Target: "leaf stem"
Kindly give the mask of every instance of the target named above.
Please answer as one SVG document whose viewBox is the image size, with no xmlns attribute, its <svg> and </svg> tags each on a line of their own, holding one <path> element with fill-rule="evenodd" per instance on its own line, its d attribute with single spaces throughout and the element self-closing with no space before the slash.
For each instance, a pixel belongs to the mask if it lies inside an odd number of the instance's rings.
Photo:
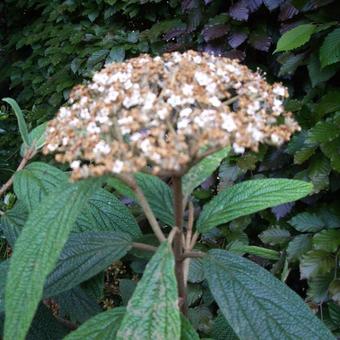
<svg viewBox="0 0 340 340">
<path fill-rule="evenodd" d="M 188 251 L 183 253 L 183 257 L 184 259 L 191 258 L 201 258 L 205 256 L 206 254 L 206 253 L 199 251 Z"/>
<path fill-rule="evenodd" d="M 31 158 L 33 158 L 36 152 L 36 150 L 34 149 L 28 149 L 25 154 L 19 165 L 13 175 L 8 179 L 6 183 L 4 183 L 0 189 L 0 197 L 10 188 L 13 183 L 14 177 L 17 172 L 23 169 Z"/>
<path fill-rule="evenodd" d="M 162 242 L 166 239 L 156 218 L 146 198 L 145 197 L 143 192 L 138 185 L 135 179 L 132 175 L 121 174 L 116 176 L 123 181 L 125 183 L 133 190 L 138 201 L 143 210 L 146 217 L 149 222 L 152 229 L 159 241 Z"/>
<path fill-rule="evenodd" d="M 137 242 L 133 242 L 132 245 L 132 247 L 138 249 L 148 251 L 154 252 L 157 251 L 158 248 L 154 246 L 147 244 Z"/>
</svg>

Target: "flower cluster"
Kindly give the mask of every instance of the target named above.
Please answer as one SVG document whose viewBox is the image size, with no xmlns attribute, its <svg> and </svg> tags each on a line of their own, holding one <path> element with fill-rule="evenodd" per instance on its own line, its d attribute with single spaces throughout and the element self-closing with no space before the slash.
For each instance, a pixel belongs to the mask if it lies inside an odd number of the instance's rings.
<svg viewBox="0 0 340 340">
<path fill-rule="evenodd" d="M 44 153 L 55 152 L 58 161 L 71 163 L 73 179 L 110 173 L 129 173 L 142 170 L 149 166 L 151 172 L 157 174 L 168 174 L 181 172 L 208 150 L 215 150 L 231 145 L 235 153 L 242 153 L 247 149 L 256 151 L 260 143 L 279 145 L 290 139 L 291 134 L 300 128 L 289 113 L 284 112 L 283 101 L 288 95 L 286 88 L 279 84 L 269 85 L 260 73 L 253 72 L 236 61 L 203 53 L 189 51 L 182 54 L 175 52 L 156 57 L 145 55 L 120 63 L 111 64 L 95 74 L 91 83 L 75 87 L 71 93 L 68 104 L 61 108 L 49 125 Z"/>
</svg>

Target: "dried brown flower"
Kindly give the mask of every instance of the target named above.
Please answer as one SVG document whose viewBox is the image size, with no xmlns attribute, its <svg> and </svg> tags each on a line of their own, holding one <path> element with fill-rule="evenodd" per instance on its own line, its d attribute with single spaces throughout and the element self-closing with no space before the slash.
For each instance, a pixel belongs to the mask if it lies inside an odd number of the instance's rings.
<svg viewBox="0 0 340 340">
<path fill-rule="evenodd" d="M 91 83 L 75 87 L 70 96 L 69 103 L 60 109 L 55 119 L 50 122 L 47 134 L 47 141 L 44 153 L 55 152 L 58 161 L 71 163 L 73 179 L 110 173 L 130 173 L 142 170 L 149 166 L 152 173 L 159 174 L 179 173 L 185 171 L 189 165 L 198 160 L 204 153 L 231 145 L 235 153 L 243 153 L 246 149 L 257 150 L 260 143 L 279 145 L 290 139 L 291 134 L 300 128 L 289 112 L 284 112 L 283 101 L 288 95 L 287 90 L 280 84 L 269 85 L 260 73 L 253 72 L 236 61 L 203 53 L 189 51 L 182 54 L 175 52 L 156 57 L 145 55 L 120 63 L 111 64 L 95 74 Z"/>
</svg>

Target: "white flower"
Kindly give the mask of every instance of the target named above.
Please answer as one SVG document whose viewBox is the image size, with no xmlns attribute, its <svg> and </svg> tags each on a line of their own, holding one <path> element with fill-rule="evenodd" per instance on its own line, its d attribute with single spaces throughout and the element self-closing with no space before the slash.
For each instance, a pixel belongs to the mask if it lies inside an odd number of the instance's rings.
<svg viewBox="0 0 340 340">
<path fill-rule="evenodd" d="M 188 127 L 191 121 L 190 119 L 186 118 L 181 118 L 183 119 L 179 119 L 177 123 L 177 128 L 180 129 L 184 129 Z"/>
<path fill-rule="evenodd" d="M 159 110 L 158 109 L 157 114 L 161 120 L 167 119 L 166 118 L 168 114 L 168 110 L 165 108 L 163 108 Z"/>
<path fill-rule="evenodd" d="M 59 111 L 59 117 L 62 119 L 69 117 L 71 113 L 70 110 L 66 109 L 68 108 L 62 107 L 61 107 Z"/>
<path fill-rule="evenodd" d="M 285 96 L 285 88 L 283 86 L 277 85 L 273 87 L 273 93 L 280 96 Z"/>
<path fill-rule="evenodd" d="M 97 143 L 93 150 L 94 153 L 97 154 L 102 154 L 106 155 L 110 153 L 111 149 L 109 145 L 103 141 L 99 141 L 101 142 Z"/>
<path fill-rule="evenodd" d="M 196 71 L 194 76 L 196 81 L 202 86 L 205 86 L 211 83 L 212 81 L 212 79 L 206 74 L 202 72 L 198 71 Z"/>
<path fill-rule="evenodd" d="M 62 141 L 62 145 L 65 146 L 68 144 L 69 138 L 67 137 L 63 137 Z"/>
<path fill-rule="evenodd" d="M 134 91 L 131 97 L 126 96 L 123 102 L 123 106 L 128 109 L 131 107 L 132 107 L 139 104 L 140 98 L 140 93 L 138 91 Z"/>
<path fill-rule="evenodd" d="M 149 110 L 152 109 L 154 101 L 155 101 L 156 97 L 155 93 L 149 92 L 145 98 L 144 103 L 143 109 L 145 110 Z"/>
<path fill-rule="evenodd" d="M 95 73 L 93 77 L 93 81 L 96 83 L 98 83 L 102 85 L 104 85 L 108 83 L 109 78 L 107 74 L 100 72 L 96 73 Z"/>
<path fill-rule="evenodd" d="M 119 160 L 116 160 L 114 163 L 112 170 L 114 173 L 118 173 L 122 172 L 124 165 L 123 161 Z"/>
<path fill-rule="evenodd" d="M 245 149 L 244 147 L 240 146 L 236 143 L 233 143 L 233 149 L 236 154 L 240 154 L 244 153 Z"/>
<path fill-rule="evenodd" d="M 210 98 L 209 101 L 214 107 L 219 107 L 221 105 L 221 101 L 217 98 L 219 97 L 214 96 Z"/>
<path fill-rule="evenodd" d="M 274 133 L 271 136 L 271 140 L 274 144 L 278 145 L 282 143 L 283 142 L 282 138 L 278 135 Z"/>
<path fill-rule="evenodd" d="M 173 107 L 177 106 L 182 104 L 182 101 L 180 96 L 174 95 L 172 95 L 168 98 L 167 103 L 169 104 Z"/>
<path fill-rule="evenodd" d="M 179 114 L 179 115 L 181 118 L 186 117 L 187 117 L 192 113 L 192 109 L 190 108 L 186 108 L 182 110 L 181 110 Z"/>
<path fill-rule="evenodd" d="M 203 59 L 199 56 L 194 56 L 193 60 L 195 62 L 193 63 L 200 64 L 202 60 Z"/>
<path fill-rule="evenodd" d="M 114 90 L 110 89 L 106 96 L 105 95 L 105 100 L 103 101 L 107 104 L 111 104 L 110 103 L 115 101 L 118 98 L 119 92 L 118 92 Z"/>
<path fill-rule="evenodd" d="M 182 91 L 185 96 L 192 96 L 193 94 L 193 85 L 185 84 L 182 87 Z"/>
<path fill-rule="evenodd" d="M 74 170 L 79 169 L 81 163 L 80 160 L 75 160 L 71 162 L 70 167 Z"/>
<path fill-rule="evenodd" d="M 222 129 L 226 130 L 227 132 L 231 132 L 235 130 L 236 130 L 237 127 L 233 118 L 233 117 L 225 113 L 222 113 L 221 115 L 223 120 L 222 127 Z"/>
<path fill-rule="evenodd" d="M 87 132 L 91 134 L 91 133 L 95 134 L 100 133 L 100 129 L 96 124 L 95 122 L 90 122 L 88 126 L 87 127 Z"/>
</svg>

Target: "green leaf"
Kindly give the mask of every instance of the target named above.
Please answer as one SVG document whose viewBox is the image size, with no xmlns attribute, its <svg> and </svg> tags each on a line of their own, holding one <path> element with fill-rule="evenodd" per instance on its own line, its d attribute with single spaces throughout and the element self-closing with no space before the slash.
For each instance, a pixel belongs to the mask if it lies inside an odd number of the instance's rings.
<svg viewBox="0 0 340 340">
<path fill-rule="evenodd" d="M 308 175 L 311 180 L 313 184 L 314 189 L 314 193 L 318 193 L 322 190 L 327 189 L 329 185 L 329 177 L 331 170 L 331 165 L 329 159 L 321 154 L 322 153 L 319 153 L 313 157 L 310 162 L 309 166 L 307 170 Z"/>
<path fill-rule="evenodd" d="M 93 297 L 88 295 L 84 290 L 79 287 L 74 287 L 73 289 L 66 291 L 62 293 L 57 296 L 53 296 L 52 300 L 56 302 L 59 306 L 58 315 L 63 318 L 69 318 L 71 322 L 82 323 L 86 321 L 95 315 L 101 312 L 102 310 L 98 303 Z"/>
<path fill-rule="evenodd" d="M 320 49 L 320 59 L 322 67 L 339 62 L 340 60 L 340 28 L 336 28 L 336 29 L 329 33 L 326 37 Z"/>
<path fill-rule="evenodd" d="M 13 185 L 14 191 L 19 200 L 25 203 L 26 207 L 30 212 L 49 194 L 68 181 L 68 177 L 64 172 L 57 168 L 42 162 L 35 162 L 30 164 L 24 169 L 15 174 Z"/>
<path fill-rule="evenodd" d="M 329 298 L 328 295 L 329 286 L 330 284 L 334 278 L 334 273 L 330 272 L 331 273 L 318 274 L 309 279 L 308 282 L 307 296 L 313 300 L 313 302 L 318 303 L 323 303 Z"/>
<path fill-rule="evenodd" d="M 9 261 L 8 260 L 0 262 L 0 274 L 1 272 L 0 279 L 0 315 L 4 310 L 4 293 L 6 281 L 7 274 L 9 265 Z"/>
<path fill-rule="evenodd" d="M 339 137 L 330 142 L 322 144 L 321 145 L 320 147 L 323 153 L 324 154 L 330 159 L 332 168 L 336 171 L 340 173 L 340 159 L 339 155 L 340 151 L 340 139 Z"/>
<path fill-rule="evenodd" d="M 288 230 L 284 229 L 276 228 L 272 228 L 262 232 L 259 236 L 259 237 L 263 243 L 271 245 L 275 245 L 284 243 L 288 241 L 290 241 L 289 240 L 291 236 Z"/>
<path fill-rule="evenodd" d="M 292 225 L 297 231 L 304 232 L 317 232 L 321 230 L 321 229 L 325 227 L 325 224 L 323 220 L 314 213 L 303 212 L 294 216 L 291 220 L 287 222 Z"/>
<path fill-rule="evenodd" d="M 334 259 L 331 253 L 321 250 L 311 250 L 303 256 L 300 262 L 300 267 L 301 279 L 307 278 L 308 279 L 317 275 L 323 275 L 329 273 L 333 269 L 334 265 Z"/>
<path fill-rule="evenodd" d="M 324 121 L 319 121 L 313 128 L 309 130 L 308 138 L 308 142 L 309 141 L 313 143 L 324 143 L 329 142 L 336 138 L 340 135 L 340 126 L 337 126 L 332 119 Z"/>
<path fill-rule="evenodd" d="M 188 281 L 194 283 L 202 282 L 204 279 L 204 275 L 202 263 L 202 260 L 198 258 L 194 259 L 192 259 L 190 260 L 188 277 Z"/>
<path fill-rule="evenodd" d="M 278 40 L 277 47 L 274 53 L 284 51 L 289 51 L 297 48 L 303 45 L 309 41 L 316 28 L 316 26 L 312 24 L 304 24 L 296 27 L 283 34 L 281 38 Z"/>
<path fill-rule="evenodd" d="M 222 313 L 219 313 L 217 317 L 215 318 L 212 326 L 212 330 L 211 334 L 214 340 L 237 340 L 239 339 L 232 328 L 229 324 L 225 318 Z"/>
<path fill-rule="evenodd" d="M 317 317 L 313 315 L 307 306 L 298 295 L 260 266 L 246 259 L 223 250 L 209 250 L 209 255 L 204 258 L 204 270 L 211 291 L 224 316 L 237 335 L 242 339 L 276 339 L 334 339 L 331 333 Z"/>
<path fill-rule="evenodd" d="M 49 297 L 70 289 L 82 282 L 87 280 L 105 269 L 111 264 L 126 255 L 131 246 L 131 239 L 129 235 L 118 232 L 103 232 L 89 232 L 79 233 L 71 235 L 62 252 L 55 268 L 48 277 L 46 282 L 44 296 Z"/>
<path fill-rule="evenodd" d="M 239 253 L 246 253 L 264 258 L 271 260 L 277 260 L 281 257 L 279 252 L 274 250 L 256 246 L 251 246 L 240 244 L 242 243 L 233 246 L 232 248 L 232 252 Z"/>
<path fill-rule="evenodd" d="M 188 197 L 195 188 L 199 185 L 215 171 L 220 164 L 223 159 L 226 158 L 229 152 L 229 149 L 225 148 L 210 155 L 191 168 L 182 178 L 183 193 L 185 197 Z"/>
<path fill-rule="evenodd" d="M 137 285 L 138 284 L 134 281 L 127 279 L 120 279 L 119 282 L 119 291 L 122 301 L 123 305 L 126 306 L 132 295 Z"/>
<path fill-rule="evenodd" d="M 125 49 L 122 47 L 113 47 L 110 51 L 109 55 L 107 59 L 108 64 L 109 63 L 114 62 L 122 62 L 125 58 Z"/>
<path fill-rule="evenodd" d="M 312 242 L 311 235 L 305 234 L 301 234 L 303 235 L 298 235 L 291 240 L 288 245 L 287 250 L 287 254 L 289 261 L 293 260 L 298 259 L 304 254 L 312 248 Z"/>
<path fill-rule="evenodd" d="M 95 316 L 83 324 L 77 329 L 69 334 L 64 340 L 90 340 L 111 339 L 115 339 L 117 332 L 126 310 L 124 307 L 117 307 L 110 310 L 101 313 Z"/>
<path fill-rule="evenodd" d="M 243 182 L 221 192 L 205 205 L 195 227 L 201 232 L 205 232 L 221 224 L 226 223 L 241 216 L 248 215 L 267 208 L 299 199 L 309 194 L 312 190 L 312 184 L 305 182 L 296 180 L 280 179 L 264 179 L 260 180 L 252 180 Z"/>
<path fill-rule="evenodd" d="M 29 141 L 29 146 L 34 145 L 36 151 L 40 149 L 44 146 L 45 142 L 45 133 L 48 123 L 44 123 L 36 127 L 29 133 L 28 137 Z M 20 155 L 23 157 L 28 150 L 29 148 L 26 144 L 22 144 L 20 151 Z"/>
<path fill-rule="evenodd" d="M 174 226 L 173 199 L 172 192 L 168 185 L 158 178 L 158 177 L 143 173 L 137 173 L 135 176 L 138 185 L 143 192 L 152 210 L 157 218 L 162 222 L 170 226 Z M 115 178 L 110 178 L 107 183 L 113 187 L 122 194 L 130 198 L 135 199 L 134 192 L 123 183 Z"/>
<path fill-rule="evenodd" d="M 317 249 L 322 250 L 330 252 L 335 252 L 338 248 L 340 245 L 340 230 L 336 229 L 338 230 L 330 229 L 332 230 L 324 230 L 319 233 L 315 234 L 313 237 L 313 244 L 316 250 Z"/>
<path fill-rule="evenodd" d="M 190 322 L 181 314 L 181 335 L 180 339 L 183 340 L 198 340 L 200 339 L 197 333 Z"/>
<path fill-rule="evenodd" d="M 48 274 L 52 271 L 77 217 L 84 202 L 88 197 L 97 183 L 94 181 L 85 181 L 63 187 L 55 193 L 49 195 L 30 215 L 21 234 L 16 242 L 10 265 L 6 286 L 5 299 L 6 314 L 5 327 L 5 338 L 10 339 L 23 340 L 27 332 L 39 302 L 42 297 L 44 282 Z"/>
<path fill-rule="evenodd" d="M 340 91 L 338 90 L 331 90 L 326 93 L 316 105 L 314 111 L 321 117 L 322 117 L 329 113 L 334 112 L 338 110 L 340 110 Z"/>
<path fill-rule="evenodd" d="M 177 284 L 174 269 L 174 258 L 170 244 L 165 240 L 161 245 L 148 264 L 142 278 L 139 282 L 132 297 L 128 303 L 127 310 L 117 335 L 117 340 L 129 338 L 152 339 L 180 339 L 180 314 L 178 306 Z"/>
<path fill-rule="evenodd" d="M 19 129 L 21 137 L 24 143 L 28 146 L 30 145 L 29 136 L 27 126 L 22 111 L 17 103 L 14 99 L 10 98 L 3 98 L 2 100 L 10 105 L 14 112 L 17 118 L 18 122 Z"/>
<path fill-rule="evenodd" d="M 328 67 L 322 68 L 321 67 L 319 59 L 316 55 L 312 55 L 307 67 L 308 69 L 310 79 L 313 87 L 314 87 L 321 83 L 325 82 L 331 78 L 336 74 L 337 70 L 337 65 L 333 65 Z"/>
<path fill-rule="evenodd" d="M 0 222 L 1 222 L 0 227 L 5 237 L 7 242 L 13 247 L 15 242 L 21 231 L 28 217 L 28 213 L 24 203 L 18 200 L 13 207 L 13 208 L 5 212 L 1 217 Z"/>
<path fill-rule="evenodd" d="M 120 231 L 128 234 L 134 238 L 141 236 L 141 232 L 139 226 L 127 207 L 111 193 L 104 189 L 99 189 L 92 195 L 82 210 L 76 221 L 76 227 L 77 231 Z"/>
</svg>

